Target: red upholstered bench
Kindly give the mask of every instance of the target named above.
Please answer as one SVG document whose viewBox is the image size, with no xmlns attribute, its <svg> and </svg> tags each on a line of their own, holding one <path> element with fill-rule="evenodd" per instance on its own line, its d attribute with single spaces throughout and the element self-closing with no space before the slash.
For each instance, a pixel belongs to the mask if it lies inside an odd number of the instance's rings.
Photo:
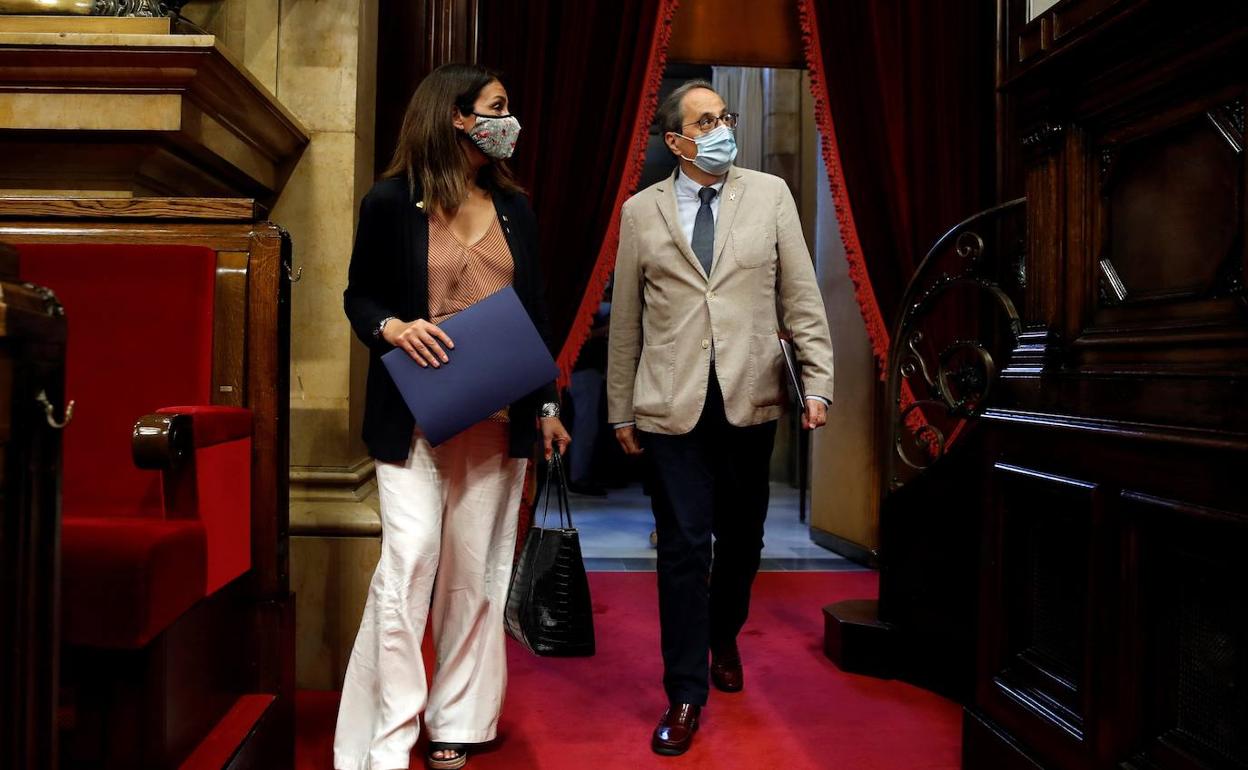
<svg viewBox="0 0 1248 770">
<path fill-rule="evenodd" d="M 141 647 L 205 595 L 206 539 L 202 523 L 194 520 L 172 520 L 115 516 L 111 517 L 78 517 L 66 520 L 62 533 L 62 589 L 64 594 L 63 633 L 70 643 L 109 647 Z"/>
<path fill-rule="evenodd" d="M 173 770 L 189 759 L 230 755 L 237 770 L 287 770 L 293 766 L 294 602 L 289 590 L 287 533 L 290 241 L 277 225 L 257 220 L 255 201 L 240 199 L 29 199 L 0 197 L 0 240 L 17 248 L 20 279 L 52 289 L 65 311 L 67 325 L 65 398 L 76 401 L 73 419 L 62 432 L 60 636 L 57 736 L 61 768 L 117 767 Z"/>
<path fill-rule="evenodd" d="M 68 644 L 110 648 L 141 648 L 195 604 L 247 571 L 250 565 L 250 518 L 251 411 L 213 405 L 214 311 L 217 253 L 209 248 L 182 245 L 18 244 L 23 279 L 52 289 L 66 309 L 68 336 L 66 392 L 76 403 L 73 421 L 64 434 L 62 557 L 63 635 Z"/>
</svg>

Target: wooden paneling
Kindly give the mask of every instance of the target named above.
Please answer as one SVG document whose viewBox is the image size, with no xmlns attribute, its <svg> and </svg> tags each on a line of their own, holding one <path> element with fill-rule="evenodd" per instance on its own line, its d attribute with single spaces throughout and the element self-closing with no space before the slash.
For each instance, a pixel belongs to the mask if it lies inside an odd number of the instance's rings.
<svg viewBox="0 0 1248 770">
<path fill-rule="evenodd" d="M 984 455 L 997 460 L 988 482 L 991 492 L 983 534 L 978 689 L 973 707 L 994 730 L 968 730 L 967 767 L 990 767 L 981 758 L 1012 745 L 1047 768 L 1115 768 L 1132 757 L 1156 755 L 1143 749 L 1155 743 L 1175 744 L 1168 736 L 1165 693 L 1179 675 L 1178 656 L 1164 639 L 1178 639 L 1181 627 L 1223 624 L 1213 635 L 1224 641 L 1220 696 L 1230 714 L 1246 702 L 1237 698 L 1245 678 L 1239 619 L 1218 609 L 1244 601 L 1244 575 L 1231 555 L 1241 552 L 1248 519 L 1236 470 L 1248 454 L 1248 440 L 1215 439 L 1207 432 L 1143 426 L 1120 422 L 990 410 L 984 417 L 994 445 Z M 1224 767 L 1210 755 L 1197 762 L 1156 765 L 1165 768 Z M 1037 625 L 1037 609 L 1057 607 L 1061 623 Z M 1211 649 L 1188 653 L 1192 671 L 1204 671 Z M 1190 709 L 1202 733 L 1219 729 Z M 1037 646 L 1035 628 L 1045 629 Z"/>
<path fill-rule="evenodd" d="M 760 67 L 805 68 L 805 63 L 796 4 L 783 2 L 759 2 L 755 0 L 681 0 L 673 19 L 668 55 L 670 61 L 687 63 Z"/>
<path fill-rule="evenodd" d="M 1196 770 L 1248 767 L 1248 578 L 1242 554 L 1248 547 L 1248 501 L 1243 480 L 1248 463 L 1248 260 L 1244 146 L 1248 6 L 1238 2 L 1194 7 L 1175 0 L 1064 0 L 1027 21 L 1025 0 L 999 0 L 998 75 L 999 199 L 1026 194 L 1025 251 L 1017 284 L 999 279 L 1014 262 L 998 258 L 994 278 L 1015 300 L 1024 324 L 999 382 L 987 373 L 987 409 L 945 455 L 917 473 L 901 476 L 882 506 L 884 564 L 877 629 L 849 615 L 828 618 L 844 643 L 855 629 L 887 637 L 891 658 L 874 672 L 913 678 L 912 669 L 946 673 L 922 683 L 964 699 L 963 767 L 973 770 Z M 955 568 L 938 569 L 930 553 L 933 542 L 973 563 L 977 581 Z M 975 628 L 975 663 L 966 674 L 956 640 L 964 628 Z M 991 320 L 970 337 L 992 339 Z"/>
<path fill-rule="evenodd" d="M 0 283 L 0 767 L 24 770 L 57 766 L 56 722 L 60 609 L 58 588 L 60 513 L 59 506 L 60 432 L 49 425 L 37 398 L 42 391 L 59 410 L 64 404 L 65 319 L 54 302 L 34 287 Z"/>
<path fill-rule="evenodd" d="M 251 237 L 248 295 L 246 405 L 256 415 L 253 438 L 252 511 L 272 512 L 272 516 L 252 516 L 252 562 L 256 594 L 267 599 L 285 600 L 289 593 L 289 423 L 290 283 L 287 272 L 291 258 L 291 242 L 286 232 L 273 225 L 256 228 Z M 271 664 L 283 666 L 294 664 L 273 660 Z"/>
<path fill-rule="evenodd" d="M 1123 636 L 1122 642 L 1141 684 L 1141 712 L 1136 716 L 1141 743 L 1133 761 L 1140 767 L 1231 767 L 1248 765 L 1248 654 L 1248 615 L 1242 609 L 1248 602 L 1248 570 L 1242 555 L 1248 547 L 1248 518 L 1228 511 L 1126 490 L 1121 494 L 1124 516 L 1133 536 L 1128 540 L 1126 586 L 1130 586 L 1123 606 L 1142 633 Z"/>
<path fill-rule="evenodd" d="M 0 217 L 13 218 L 73 218 L 81 220 L 106 219 L 127 219 L 183 221 L 192 220 L 246 222 L 254 221 L 262 215 L 261 209 L 253 199 L 239 198 L 93 198 L 71 197 L 0 197 Z"/>
<path fill-rule="evenodd" d="M 246 341 L 244 331 L 247 324 L 247 294 L 249 255 L 244 252 L 218 252 L 214 298 L 213 369 L 213 403 L 228 406 L 243 406 L 247 391 L 246 374 Z"/>
<path fill-rule="evenodd" d="M 1027 754 L 1025 749 L 1010 736 L 989 720 L 972 709 L 967 709 L 963 725 L 963 748 L 962 769 L 967 770 L 1046 770 L 1040 762 Z"/>
<path fill-rule="evenodd" d="M 1103 371 L 1134 364 L 1143 369 L 1198 372 L 1235 370 L 1248 362 L 1248 329 L 1244 323 L 1243 281 L 1244 235 L 1242 95 L 1211 108 L 1221 94 L 1192 94 L 1193 99 L 1175 99 L 1154 114 L 1141 114 L 1130 101 L 1118 108 L 1106 128 L 1097 127 L 1086 149 L 1069 153 L 1068 162 L 1092 181 L 1094 192 L 1084 209 L 1092 216 L 1090 243 L 1069 255 L 1069 261 L 1078 260 L 1084 283 L 1070 291 L 1079 308 L 1068 331 L 1077 359 L 1084 369 Z"/>
<path fill-rule="evenodd" d="M 251 245 L 250 231 L 235 225 L 208 223 L 147 223 L 69 222 L 62 220 L 11 220 L 0 215 L 0 238 L 23 243 L 66 243 L 139 244 L 162 245 L 170 244 L 198 246 L 227 251 L 246 251 Z"/>
<path fill-rule="evenodd" d="M 1038 56 L 1049 49 L 1052 45 L 1052 22 L 1050 17 L 1041 17 L 1029 24 L 1018 36 L 1017 57 L 1017 62 L 1027 62 Z"/>
<path fill-rule="evenodd" d="M 982 426 L 990 437 L 980 458 L 990 492 L 981 538 L 982 574 L 976 695 L 965 719 L 964 767 L 1043 767 L 1049 770 L 1177 770 L 1248 767 L 1248 623 L 1243 609 L 1248 583 L 1242 555 L 1248 544 L 1248 501 L 1242 475 L 1248 464 L 1248 300 L 1244 288 L 1248 218 L 1245 214 L 1244 103 L 1248 82 L 1241 65 L 1248 52 L 1248 7 L 1235 3 L 1193 7 L 1174 0 L 1065 0 L 1027 23 L 1024 0 L 1001 0 L 999 68 L 1001 175 L 1003 194 L 1025 190 L 1028 198 L 1025 316 L 1029 324 Z"/>
<path fill-rule="evenodd" d="M 1048 235 L 1054 232 L 1060 232 L 1065 224 L 1064 212 L 1059 207 L 1058 189 L 1063 178 L 1062 169 L 1056 158 L 1046 153 L 1036 162 L 1027 176 L 1026 191 L 1029 215 L 1027 254 L 1029 260 L 1042 261 L 1055 267 L 1049 271 L 1029 271 L 1025 289 L 1025 306 L 1027 314 L 1023 319 L 1028 325 L 1047 324 L 1048 319 L 1060 317 L 1062 299 L 1061 286 L 1063 278 L 1059 258 L 1061 243 Z"/>
<path fill-rule="evenodd" d="M 211 36 L 29 32 L 0 32 L 0 152 L 6 159 L 0 170 L 0 189 L 102 190 L 194 196 L 250 196 L 272 200 L 308 141 L 307 133 L 293 116 Z"/>
<path fill-rule="evenodd" d="M 1006 53 L 1004 75 L 1008 78 L 1027 73 L 1030 69 L 1044 66 L 1066 47 L 1096 39 L 1103 29 L 1097 26 L 1117 16 L 1129 16 L 1139 3 L 1129 0 L 1066 0 L 1055 5 L 1028 22 L 1027 15 L 1028 0 L 999 0 L 999 6 L 1007 24 L 1001 45 Z"/>
<path fill-rule="evenodd" d="M 0 278 L 9 281 L 15 281 L 18 276 L 18 271 L 19 259 L 16 250 L 4 243 L 0 243 Z"/>
<path fill-rule="evenodd" d="M 481 8 L 481 0 L 379 0 L 378 16 L 384 20 L 378 31 L 378 73 L 386 73 L 377 82 L 375 146 L 375 170 L 379 175 L 390 162 L 410 98 L 423 78 L 436 67 L 451 62 L 477 62 L 478 14 L 489 10 Z"/>
<path fill-rule="evenodd" d="M 1045 739 L 1077 745 L 1086 743 L 1092 698 L 1087 682 L 1091 666 L 1092 608 L 1095 604 L 1093 571 L 1094 535 L 1102 520 L 1102 494 L 1095 483 L 1034 468 L 998 462 L 989 481 L 993 490 L 984 537 L 995 553 L 994 568 L 985 581 L 982 608 L 995 622 L 981 625 L 979 705 L 993 718 L 1032 738 L 1039 731 Z"/>
<path fill-rule="evenodd" d="M 1230 257 L 1238 234 L 1242 229 L 1238 151 L 1203 114 L 1169 129 L 1121 146 L 1102 149 L 1101 172 L 1105 211 L 1100 258 L 1111 262 L 1122 283 L 1120 294 L 1103 290 L 1097 305 L 1134 304 L 1201 298 L 1215 292 L 1225 257 Z"/>
</svg>

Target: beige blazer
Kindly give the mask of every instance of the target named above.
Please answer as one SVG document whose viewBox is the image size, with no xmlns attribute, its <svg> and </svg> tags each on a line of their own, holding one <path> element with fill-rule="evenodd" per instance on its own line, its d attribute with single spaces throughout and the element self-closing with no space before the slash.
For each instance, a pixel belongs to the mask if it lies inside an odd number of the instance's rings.
<svg viewBox="0 0 1248 770">
<path fill-rule="evenodd" d="M 806 394 L 833 397 L 833 354 L 825 310 L 792 196 L 783 180 L 771 175 L 733 167 L 721 192 L 711 274 L 708 278 L 683 234 L 677 214 L 674 175 L 640 192 L 624 203 L 611 309 L 607 389 L 609 421 L 614 424 L 635 421 L 639 430 L 665 434 L 686 434 L 698 423 L 707 393 L 713 347 L 716 374 L 723 393 L 728 421 L 740 427 L 777 419 L 786 408 L 783 362 L 776 332 L 783 327 L 792 333 Z"/>
</svg>

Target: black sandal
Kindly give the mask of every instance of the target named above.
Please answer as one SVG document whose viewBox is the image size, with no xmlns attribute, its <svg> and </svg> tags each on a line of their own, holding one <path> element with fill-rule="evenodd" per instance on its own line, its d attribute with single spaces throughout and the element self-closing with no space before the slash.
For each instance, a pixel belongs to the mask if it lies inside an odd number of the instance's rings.
<svg viewBox="0 0 1248 770">
<path fill-rule="evenodd" d="M 432 770 L 457 770 L 464 767 L 468 760 L 467 748 L 464 744 L 456 743 L 430 742 L 426 757 L 427 766 Z M 446 758 L 437 758 L 433 755 L 438 752 L 452 752 L 454 756 Z"/>
</svg>

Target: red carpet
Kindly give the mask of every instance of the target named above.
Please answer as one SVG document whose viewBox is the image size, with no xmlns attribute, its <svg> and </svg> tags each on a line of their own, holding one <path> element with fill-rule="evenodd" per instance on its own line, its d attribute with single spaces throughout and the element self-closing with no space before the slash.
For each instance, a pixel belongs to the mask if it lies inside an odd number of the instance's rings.
<svg viewBox="0 0 1248 770">
<path fill-rule="evenodd" d="M 477 770 L 595 770 L 661 768 L 688 770 L 809 770 L 827 768 L 851 770 L 954 769 L 960 765 L 960 708 L 947 700 L 905 684 L 844 674 L 822 655 L 822 605 L 838 600 L 876 594 L 876 573 L 774 572 L 759 574 L 749 622 L 740 642 L 746 666 L 746 690 L 730 696 L 713 690 L 694 747 L 681 758 L 658 757 L 648 750 L 649 735 L 664 706 L 659 655 L 655 577 L 649 573 L 594 573 L 590 576 L 596 611 L 598 654 L 595 658 L 570 660 L 536 659 L 513 645 L 510 651 L 510 684 L 496 746 L 473 755 L 468 767 Z M 300 770 L 329 770 L 337 693 L 307 691 L 299 693 L 297 763 Z M 423 768 L 423 753 L 414 753 L 412 768 Z"/>
</svg>

